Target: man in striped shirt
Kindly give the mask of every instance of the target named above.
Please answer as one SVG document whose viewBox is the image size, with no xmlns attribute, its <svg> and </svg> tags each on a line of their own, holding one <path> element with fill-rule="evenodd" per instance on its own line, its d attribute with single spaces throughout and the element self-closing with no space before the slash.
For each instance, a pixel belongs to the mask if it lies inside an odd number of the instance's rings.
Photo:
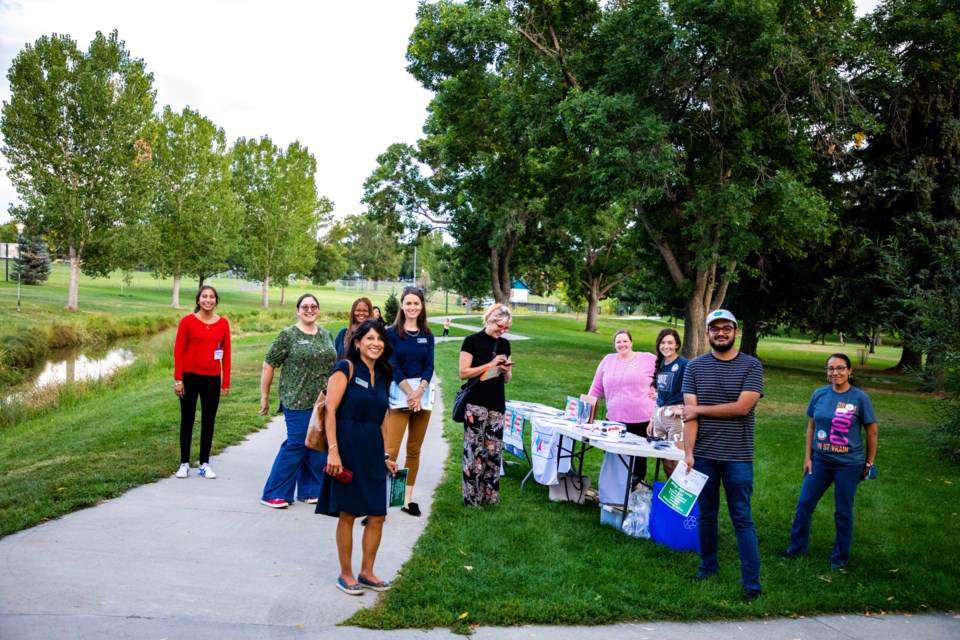
<svg viewBox="0 0 960 640">
<path fill-rule="evenodd" d="M 753 488 L 754 408 L 763 394 L 763 373 L 760 361 L 735 349 L 738 325 L 734 315 L 725 309 L 712 311 L 707 317 L 706 330 L 711 351 L 689 361 L 683 382 L 684 405 L 682 414 L 687 466 L 708 475 L 708 480 L 699 497 L 699 520 L 698 527 L 701 561 L 695 581 L 710 579 L 718 573 L 718 517 L 721 483 L 726 494 L 729 513 L 735 530 L 740 558 L 743 599 L 751 601 L 762 594 L 759 578 L 760 565 L 756 530 L 751 513 L 751 497 Z"/>
</svg>

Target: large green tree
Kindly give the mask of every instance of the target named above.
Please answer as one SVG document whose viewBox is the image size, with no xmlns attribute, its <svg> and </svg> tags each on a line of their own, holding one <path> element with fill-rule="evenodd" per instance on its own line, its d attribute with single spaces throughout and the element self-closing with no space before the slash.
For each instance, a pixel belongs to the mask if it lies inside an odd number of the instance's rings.
<svg viewBox="0 0 960 640">
<path fill-rule="evenodd" d="M 284 287 L 290 275 L 308 276 L 316 262 L 315 249 L 319 230 L 333 207 L 327 198 L 318 198 L 315 181 L 316 161 L 306 148 L 293 141 L 283 152 L 267 136 L 257 140 L 241 138 L 236 141 L 232 155 L 232 184 L 241 206 L 241 243 L 233 264 L 250 278 L 262 281 L 262 308 L 269 309 L 269 286 L 275 277 Z"/>
<path fill-rule="evenodd" d="M 149 192 L 143 179 L 144 167 L 149 166 L 151 150 L 141 134 L 151 117 L 155 102 L 152 80 L 142 60 L 132 58 L 115 31 L 106 36 L 98 32 L 86 51 L 80 51 L 70 36 L 45 35 L 19 53 L 7 75 L 11 89 L 10 102 L 4 102 L 0 127 L 4 140 L 3 151 L 10 164 L 8 175 L 24 205 L 12 213 L 69 249 L 70 279 L 67 308 L 78 309 L 79 271 L 99 276 L 113 269 L 118 262 L 114 244 L 129 224 L 141 219 L 147 205 Z"/>
<path fill-rule="evenodd" d="M 172 306 L 179 309 L 179 295 L 182 277 L 197 277 L 202 285 L 204 279 L 227 268 L 227 260 L 236 250 L 240 208 L 231 187 L 230 172 L 231 159 L 223 130 L 197 112 L 187 107 L 177 114 L 168 107 L 151 124 L 147 134 L 153 149 L 154 194 L 150 220 L 143 233 L 146 263 L 157 275 L 173 277 Z"/>
</svg>

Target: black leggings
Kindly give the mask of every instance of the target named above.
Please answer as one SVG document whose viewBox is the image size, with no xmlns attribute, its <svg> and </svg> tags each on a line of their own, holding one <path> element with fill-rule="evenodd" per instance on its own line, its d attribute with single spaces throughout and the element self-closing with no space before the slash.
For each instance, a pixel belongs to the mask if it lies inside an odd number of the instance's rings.
<svg viewBox="0 0 960 640">
<path fill-rule="evenodd" d="M 220 398 L 221 376 L 208 376 L 184 372 L 183 377 L 184 395 L 180 398 L 181 412 L 180 437 L 181 463 L 189 463 L 193 429 L 196 413 L 196 404 L 199 396 L 201 408 L 201 430 L 199 460 L 200 464 L 208 462 L 212 445 L 215 420 Z"/>
<path fill-rule="evenodd" d="M 645 480 L 647 469 L 647 458 L 643 457 L 636 457 L 633 464 L 631 486 L 635 486 L 638 483 Z M 638 423 L 625 423 L 627 428 L 628 433 L 634 434 L 646 439 L 646 432 L 649 421 Z"/>
</svg>

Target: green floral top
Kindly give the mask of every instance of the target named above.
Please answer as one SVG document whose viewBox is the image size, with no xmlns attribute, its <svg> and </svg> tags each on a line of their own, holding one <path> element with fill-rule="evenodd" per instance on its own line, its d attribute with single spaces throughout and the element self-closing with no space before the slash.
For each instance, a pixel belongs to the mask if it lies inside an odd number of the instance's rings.
<svg viewBox="0 0 960 640">
<path fill-rule="evenodd" d="M 328 378 L 336 361 L 336 353 L 330 333 L 318 325 L 316 335 L 306 334 L 295 325 L 285 329 L 278 335 L 265 356 L 265 362 L 275 368 L 282 367 L 280 376 L 279 391 L 280 402 L 286 409 L 297 410 L 311 409 L 320 391 L 326 387 Z"/>
</svg>

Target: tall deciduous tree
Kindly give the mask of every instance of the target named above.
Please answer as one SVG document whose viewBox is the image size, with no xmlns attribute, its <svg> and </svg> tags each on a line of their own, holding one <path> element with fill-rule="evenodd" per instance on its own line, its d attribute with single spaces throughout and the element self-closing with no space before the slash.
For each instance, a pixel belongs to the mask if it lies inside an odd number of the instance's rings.
<svg viewBox="0 0 960 640">
<path fill-rule="evenodd" d="M 173 277 L 172 306 L 179 309 L 179 295 L 182 277 L 191 276 L 202 280 L 227 268 L 227 259 L 235 252 L 239 222 L 239 209 L 230 181 L 230 155 L 223 130 L 215 126 L 213 122 L 188 107 L 176 114 L 168 106 L 151 124 L 148 135 L 153 151 L 154 196 L 149 225 L 144 230 L 144 236 L 149 240 L 146 263 L 157 275 Z"/>
<path fill-rule="evenodd" d="M 70 278 L 67 308 L 78 309 L 79 270 L 98 276 L 113 269 L 117 257 L 111 245 L 127 225 L 140 218 L 147 205 L 148 191 L 141 179 L 152 152 L 141 135 L 150 118 L 156 101 L 151 78 L 142 60 L 132 58 L 115 31 L 106 37 L 99 31 L 84 53 L 69 36 L 42 37 L 19 53 L 8 73 L 11 89 L 10 102 L 4 102 L 0 129 L 4 138 L 4 153 L 11 165 L 8 174 L 24 205 L 17 211 L 34 228 L 58 238 L 69 248 Z"/>
<path fill-rule="evenodd" d="M 315 263 L 315 248 L 319 230 L 332 207 L 328 199 L 318 199 L 315 182 L 316 161 L 306 148 L 294 141 L 283 152 L 265 135 L 259 140 L 239 138 L 233 147 L 232 183 L 242 209 L 241 241 L 236 266 L 243 269 L 248 277 L 262 281 L 262 308 L 269 309 L 269 287 L 272 278 L 282 279 L 282 285 L 291 274 L 308 275 Z"/>
</svg>

